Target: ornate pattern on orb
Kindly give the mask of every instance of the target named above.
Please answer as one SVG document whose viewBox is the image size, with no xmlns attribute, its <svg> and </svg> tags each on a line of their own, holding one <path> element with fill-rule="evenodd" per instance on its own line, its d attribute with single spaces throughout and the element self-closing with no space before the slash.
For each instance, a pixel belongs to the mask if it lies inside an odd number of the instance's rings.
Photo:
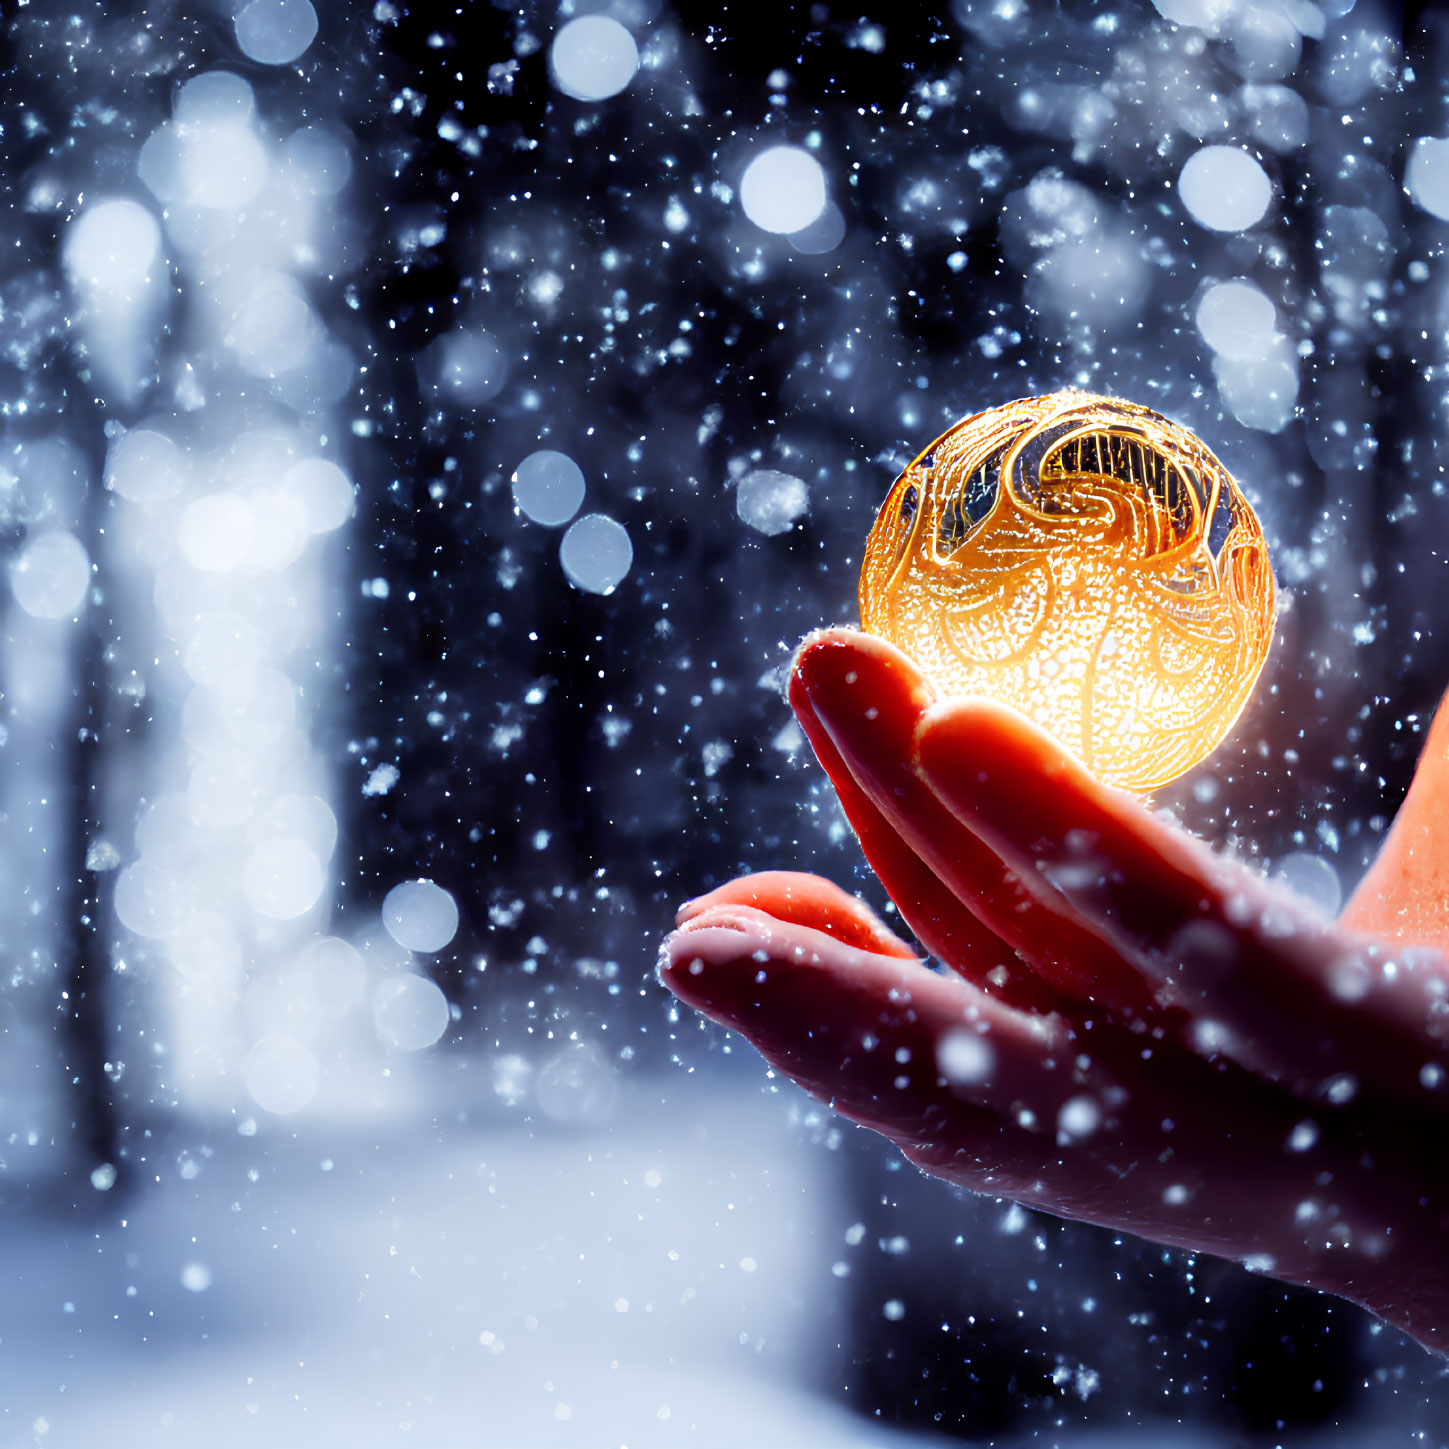
<svg viewBox="0 0 1449 1449">
<path fill-rule="evenodd" d="M 860 581 L 862 625 L 910 654 L 943 695 L 989 695 L 1017 708 L 1067 745 L 1106 782 L 1143 793 L 1178 777 L 1212 752 L 1237 719 L 1266 660 L 1275 619 L 1273 575 L 1258 519 L 1228 471 L 1193 434 L 1147 408 L 1075 390 L 999 406 L 956 424 L 921 453 L 896 480 L 868 538 Z"/>
</svg>

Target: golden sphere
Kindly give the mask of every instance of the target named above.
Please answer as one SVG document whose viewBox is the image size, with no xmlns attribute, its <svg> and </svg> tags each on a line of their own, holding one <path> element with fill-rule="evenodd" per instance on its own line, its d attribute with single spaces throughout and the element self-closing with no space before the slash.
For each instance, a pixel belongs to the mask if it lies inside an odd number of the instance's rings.
<svg viewBox="0 0 1449 1449">
<path fill-rule="evenodd" d="M 988 696 L 1010 704 L 1058 738 L 1107 783 L 1144 793 L 1181 775 L 1212 752 L 1238 718 L 1266 659 L 1274 627 L 1274 580 L 1259 521 L 1228 471 L 1192 433 L 1147 408 L 1078 390 L 1012 402 L 959 422 L 924 450 L 894 482 L 867 541 L 860 583 L 862 626 L 908 653 L 943 696 Z"/>
</svg>

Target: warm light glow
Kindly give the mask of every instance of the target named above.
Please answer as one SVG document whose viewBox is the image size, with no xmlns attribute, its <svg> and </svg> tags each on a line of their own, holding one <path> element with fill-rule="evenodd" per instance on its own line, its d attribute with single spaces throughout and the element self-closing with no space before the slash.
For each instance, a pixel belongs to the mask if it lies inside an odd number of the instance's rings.
<svg viewBox="0 0 1449 1449">
<path fill-rule="evenodd" d="M 1219 745 L 1243 709 L 1267 655 L 1274 624 L 1274 581 L 1259 522 L 1227 470 L 1194 435 L 1143 406 L 1069 390 L 1008 404 L 960 422 L 922 452 L 894 483 L 868 539 L 860 582 L 862 625 L 910 654 L 944 696 L 987 695 L 1012 705 L 1071 747 L 1102 780 L 1145 792 L 1182 775 Z"/>
</svg>

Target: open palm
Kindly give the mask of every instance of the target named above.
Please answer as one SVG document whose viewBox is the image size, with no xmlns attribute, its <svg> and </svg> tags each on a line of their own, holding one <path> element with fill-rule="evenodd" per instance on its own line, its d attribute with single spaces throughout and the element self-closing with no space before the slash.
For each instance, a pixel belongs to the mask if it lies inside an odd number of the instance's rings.
<svg viewBox="0 0 1449 1449">
<path fill-rule="evenodd" d="M 986 700 L 940 701 L 909 657 L 872 635 L 833 629 L 809 638 L 794 661 L 789 698 L 874 868 L 918 940 L 951 972 L 934 972 L 857 899 L 818 877 L 783 871 L 744 877 L 686 905 L 662 955 L 661 978 L 680 998 L 750 1039 L 771 1063 L 847 1116 L 885 1134 L 922 1168 L 974 1189 L 1191 1250 L 1211 1252 L 1355 1300 L 1432 1348 L 1449 1352 L 1449 976 L 1441 951 L 1449 942 L 1449 720 L 1433 730 L 1411 793 L 1374 868 L 1336 924 L 1108 787 L 1016 711 Z"/>
</svg>

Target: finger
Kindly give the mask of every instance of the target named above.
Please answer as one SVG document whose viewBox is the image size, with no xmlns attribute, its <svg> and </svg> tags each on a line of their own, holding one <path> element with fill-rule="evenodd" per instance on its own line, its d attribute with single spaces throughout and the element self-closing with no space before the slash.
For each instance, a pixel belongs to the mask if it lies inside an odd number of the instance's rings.
<svg viewBox="0 0 1449 1449">
<path fill-rule="evenodd" d="M 1064 1026 L 1059 1017 L 1044 1018 L 1015 1011 L 954 976 L 937 974 L 917 962 L 860 950 L 817 930 L 772 918 L 751 906 L 723 903 L 703 910 L 667 939 L 661 954 L 660 977 L 680 999 L 750 1040 L 770 1063 L 853 1120 L 871 1127 L 912 1152 L 969 1153 L 996 1172 L 1039 1171 L 1041 1144 L 1017 1141 L 1019 1111 L 1049 1112 L 1064 1055 Z"/>
<path fill-rule="evenodd" d="M 810 655 L 810 670 L 827 668 L 836 661 L 819 659 L 820 651 L 844 647 L 837 667 L 847 669 L 850 648 L 861 636 L 850 630 L 829 630 L 812 635 L 797 655 L 790 686 L 791 703 L 821 765 L 826 770 L 867 859 L 906 922 L 929 953 L 990 992 L 1019 1006 L 1050 1010 L 1058 997 L 1023 971 L 1010 949 L 977 919 L 917 853 L 857 783 L 812 706 L 802 682 L 801 663 Z M 952 826 L 944 812 L 938 812 L 944 829 Z M 923 705 L 930 697 L 922 683 L 919 688 Z"/>
<path fill-rule="evenodd" d="M 1361 882 L 1338 919 L 1345 927 L 1387 939 L 1427 946 L 1449 954 L 1449 706 L 1448 695 L 1436 715 L 1408 793 L 1370 871 Z"/>
<path fill-rule="evenodd" d="M 685 904 L 676 917 L 681 926 L 719 905 L 750 905 L 776 919 L 821 931 L 848 945 L 882 954 L 916 961 L 915 952 L 883 923 L 865 903 L 824 878 L 802 872 L 770 871 L 743 876 Z"/>
<path fill-rule="evenodd" d="M 1242 1071 L 1184 1054 L 1154 1056 L 1126 1026 L 1103 1026 L 1076 1036 L 1062 1019 L 1019 1013 L 961 980 L 904 960 L 861 951 L 821 932 L 777 920 L 750 905 L 722 902 L 700 911 L 665 944 L 660 976 L 681 999 L 748 1038 L 774 1067 L 853 1120 L 883 1133 L 926 1169 L 966 1186 L 1190 1249 L 1207 1249 L 1240 1258 L 1255 1254 L 1285 1276 L 1304 1282 L 1318 1272 L 1322 1246 L 1311 1244 L 1293 1208 L 1315 1198 L 1315 1181 L 1333 1181 L 1322 1207 L 1361 1232 L 1382 1231 L 1358 1168 L 1359 1144 L 1335 1137 L 1329 1122 L 1313 1151 L 1289 1152 L 1285 1144 L 1303 1108 L 1282 1089 Z M 1242 1193 L 1244 1172 L 1253 1174 L 1255 1193 Z"/>
<path fill-rule="evenodd" d="M 935 696 L 912 661 L 882 639 L 838 629 L 809 639 L 797 656 L 791 679 L 791 702 L 833 782 L 868 856 L 902 913 L 931 951 L 984 988 L 1018 1004 L 1049 1010 L 1090 1002 L 1138 1012 L 1151 1006 L 1150 990 L 1125 963 L 1069 914 L 1059 915 L 1051 898 L 1041 899 L 1034 879 L 1025 883 L 938 799 L 915 766 L 916 731 L 925 712 L 936 705 Z"/>
<path fill-rule="evenodd" d="M 1187 1006 L 1223 1050 L 1278 1074 L 1292 1074 L 1303 1091 L 1344 1070 L 1368 1075 L 1381 1084 L 1407 1091 L 1423 1063 L 1405 1057 L 1431 1048 L 1441 1027 L 1431 973 L 1402 954 L 1388 971 L 1383 960 L 1365 959 L 1357 942 L 1240 864 L 1215 858 L 1201 843 L 1162 822 L 1128 796 L 1101 784 L 1052 739 L 1003 706 L 975 700 L 936 705 L 924 717 L 917 745 L 921 774 L 947 807 L 1021 876 L 1034 876 L 1091 930 L 1160 986 L 1163 999 Z"/>
</svg>

